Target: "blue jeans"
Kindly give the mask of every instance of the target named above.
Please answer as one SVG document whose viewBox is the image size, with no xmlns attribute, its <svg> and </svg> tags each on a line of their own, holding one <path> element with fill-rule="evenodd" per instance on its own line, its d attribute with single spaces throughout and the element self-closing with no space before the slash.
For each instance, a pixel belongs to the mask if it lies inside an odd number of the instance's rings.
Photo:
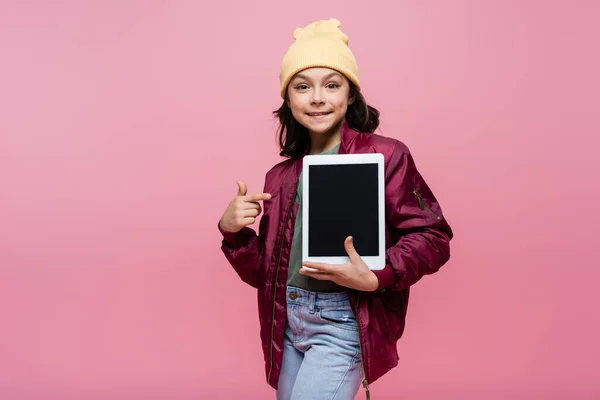
<svg viewBox="0 0 600 400">
<path fill-rule="evenodd" d="M 360 387 L 363 377 L 359 340 L 356 319 L 351 307 L 347 293 L 330 293 L 314 292 L 292 287 L 287 287 L 287 320 L 285 329 L 283 363 L 277 393 L 277 400 L 350 400 L 354 398 Z"/>
</svg>

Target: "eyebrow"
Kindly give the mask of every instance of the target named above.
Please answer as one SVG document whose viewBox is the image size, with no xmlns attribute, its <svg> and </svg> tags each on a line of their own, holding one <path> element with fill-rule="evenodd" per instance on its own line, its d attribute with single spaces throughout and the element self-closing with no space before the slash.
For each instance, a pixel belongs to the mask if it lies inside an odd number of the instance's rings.
<svg viewBox="0 0 600 400">
<path fill-rule="evenodd" d="M 311 80 L 309 77 L 303 74 L 297 74 L 294 79 L 298 79 Z M 337 72 L 332 72 L 324 77 L 324 79 L 328 79 L 334 76 L 340 76 L 342 75 Z"/>
</svg>

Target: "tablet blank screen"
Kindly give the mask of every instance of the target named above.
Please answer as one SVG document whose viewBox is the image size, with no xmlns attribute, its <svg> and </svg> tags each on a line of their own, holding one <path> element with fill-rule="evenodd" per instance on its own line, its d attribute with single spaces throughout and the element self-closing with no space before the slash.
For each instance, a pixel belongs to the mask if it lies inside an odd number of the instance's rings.
<svg viewBox="0 0 600 400">
<path fill-rule="evenodd" d="M 308 218 L 309 222 L 308 243 L 310 257 L 348 256 L 343 245 L 346 237 L 353 236 L 355 248 L 360 256 L 379 256 L 378 233 L 378 164 L 369 164 L 315 165 L 309 166 L 309 186 L 308 197 L 309 213 Z"/>
</svg>

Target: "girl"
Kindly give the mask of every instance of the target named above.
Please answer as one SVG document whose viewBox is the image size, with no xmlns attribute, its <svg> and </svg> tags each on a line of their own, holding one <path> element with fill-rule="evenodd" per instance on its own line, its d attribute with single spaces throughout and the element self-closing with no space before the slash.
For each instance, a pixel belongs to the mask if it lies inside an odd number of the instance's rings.
<svg viewBox="0 0 600 400">
<path fill-rule="evenodd" d="M 379 112 L 367 104 L 361 93 L 356 61 L 348 46 L 348 37 L 340 29 L 339 20 L 319 20 L 294 31 L 294 41 L 283 58 L 280 76 L 282 106 L 275 112 L 280 122 L 279 137 L 280 155 L 288 158 L 267 171 L 263 193 L 248 194 L 245 183 L 238 181 L 238 192 L 224 212 L 218 226 L 223 237 L 222 251 L 241 279 L 257 289 L 259 320 L 267 383 L 276 389 L 277 399 L 353 399 L 362 383 L 369 398 L 369 385 L 398 364 L 397 341 L 403 334 L 410 287 L 425 275 L 435 272 L 449 260 L 449 242 L 453 235 L 436 199 L 418 171 L 407 147 L 400 141 L 373 133 L 379 124 Z M 370 271 L 353 246 L 351 236 L 344 243 L 350 260 L 344 266 L 302 262 L 301 241 L 302 157 L 308 154 L 343 154 L 381 152 L 385 157 L 386 259 L 387 265 L 380 271 Z M 262 212 L 258 233 L 249 227 Z"/>
</svg>

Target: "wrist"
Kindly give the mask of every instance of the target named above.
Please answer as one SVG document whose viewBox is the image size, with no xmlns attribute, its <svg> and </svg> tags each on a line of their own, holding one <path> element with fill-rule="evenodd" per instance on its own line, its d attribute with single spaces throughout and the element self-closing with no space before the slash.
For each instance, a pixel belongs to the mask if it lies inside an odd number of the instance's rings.
<svg viewBox="0 0 600 400">
<path fill-rule="evenodd" d="M 234 234 L 238 232 L 238 231 L 231 230 L 226 226 L 223 225 L 223 220 L 220 220 L 219 223 L 219 229 L 222 233 L 227 234 Z"/>
<path fill-rule="evenodd" d="M 222 236 L 223 236 L 224 242 L 231 246 L 236 246 L 244 242 L 244 236 L 243 231 L 232 232 L 230 231 L 225 230 L 223 226 L 221 225 L 221 221 L 216 225 L 218 225 L 218 229 Z"/>
<path fill-rule="evenodd" d="M 365 291 L 369 292 L 373 292 L 377 290 L 379 286 L 379 280 L 378 278 L 373 271 L 370 270 L 367 276 L 365 288 Z"/>
</svg>

